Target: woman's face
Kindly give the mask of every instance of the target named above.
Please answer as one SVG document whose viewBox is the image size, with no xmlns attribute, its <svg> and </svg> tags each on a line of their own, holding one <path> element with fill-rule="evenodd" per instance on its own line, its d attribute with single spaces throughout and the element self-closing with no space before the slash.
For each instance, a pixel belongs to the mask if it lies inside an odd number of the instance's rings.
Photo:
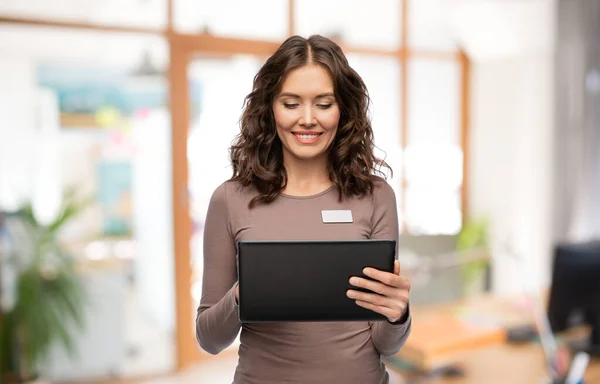
<svg viewBox="0 0 600 384">
<path fill-rule="evenodd" d="M 335 137 L 341 112 L 334 96 L 334 89 L 332 80 L 329 74 L 323 67 L 313 64 L 308 64 L 289 72 L 284 80 L 280 94 L 274 100 L 273 109 L 278 135 L 283 145 L 284 162 L 288 163 L 295 160 L 326 160 L 328 150 Z"/>
</svg>

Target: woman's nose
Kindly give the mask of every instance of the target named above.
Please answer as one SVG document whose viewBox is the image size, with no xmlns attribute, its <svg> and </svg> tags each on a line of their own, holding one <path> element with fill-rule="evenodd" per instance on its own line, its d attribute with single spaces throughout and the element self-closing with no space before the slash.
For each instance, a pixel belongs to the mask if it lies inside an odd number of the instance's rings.
<svg viewBox="0 0 600 384">
<path fill-rule="evenodd" d="M 312 106 L 308 105 L 303 109 L 302 114 L 299 123 L 302 126 L 310 127 L 316 125 L 316 121 L 312 108 Z"/>
</svg>

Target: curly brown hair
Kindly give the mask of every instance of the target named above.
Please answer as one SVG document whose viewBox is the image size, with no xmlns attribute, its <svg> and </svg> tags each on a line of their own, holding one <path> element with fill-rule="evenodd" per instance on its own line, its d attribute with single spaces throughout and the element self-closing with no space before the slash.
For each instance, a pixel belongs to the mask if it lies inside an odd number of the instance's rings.
<svg viewBox="0 0 600 384">
<path fill-rule="evenodd" d="M 334 41 L 318 35 L 314 35 L 306 39 L 299 36 L 293 36 L 287 39 L 265 63 L 255 76 L 252 91 L 245 99 L 240 132 L 236 137 L 230 149 L 230 158 L 233 169 L 232 181 L 236 181 L 246 187 L 252 186 L 260 193 L 250 203 L 250 208 L 259 203 L 269 203 L 277 197 L 287 184 L 287 176 L 283 161 L 282 144 L 277 134 L 273 110 L 273 103 L 281 89 L 286 75 L 294 69 L 309 64 L 317 64 L 326 69 L 332 78 L 335 98 L 340 108 L 340 118 L 337 132 L 328 153 L 328 165 L 329 177 L 338 190 L 340 201 L 345 197 L 361 197 L 373 192 L 375 174 L 384 175 L 379 168 L 384 167 L 392 171 L 388 164 L 374 155 L 373 131 L 368 113 L 370 100 L 367 89 L 362 79 L 350 66 L 341 48 Z"/>
</svg>

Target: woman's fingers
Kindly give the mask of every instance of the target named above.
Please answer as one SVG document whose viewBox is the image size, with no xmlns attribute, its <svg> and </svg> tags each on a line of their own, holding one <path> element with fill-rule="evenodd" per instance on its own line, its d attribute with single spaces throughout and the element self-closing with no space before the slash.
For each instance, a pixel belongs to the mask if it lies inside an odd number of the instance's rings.
<svg viewBox="0 0 600 384">
<path fill-rule="evenodd" d="M 394 290 L 389 286 L 380 282 L 362 278 L 356 277 L 350 278 L 350 284 L 356 287 L 363 288 L 378 294 L 386 296 L 393 294 Z"/>
<path fill-rule="evenodd" d="M 395 273 L 392 273 L 371 268 L 366 268 L 362 271 L 365 275 L 382 283 L 389 286 L 397 288 L 403 288 L 410 289 L 410 283 L 408 279 Z M 397 267 L 398 274 L 399 272 L 399 263 Z M 396 273 L 396 266 L 395 271 Z"/>
<path fill-rule="evenodd" d="M 391 322 L 397 321 L 404 313 L 408 305 L 410 288 L 410 282 L 407 278 L 400 276 L 400 266 L 398 261 L 394 262 L 394 272 L 392 273 L 371 268 L 365 268 L 362 272 L 370 278 L 352 277 L 350 280 L 350 285 L 361 288 L 371 292 L 366 292 L 351 289 L 346 292 L 348 297 L 355 300 L 357 305 L 366 308 L 383 315 Z"/>
<path fill-rule="evenodd" d="M 357 305 L 381 314 L 388 318 L 389 321 L 394 322 L 401 318 L 407 308 L 408 302 L 408 297 L 396 298 L 392 298 L 372 293 L 368 293 L 352 290 L 348 290 L 347 295 L 350 298 L 354 299 Z"/>
<path fill-rule="evenodd" d="M 358 305 L 365 308 L 378 313 L 386 317 L 390 322 L 394 322 L 401 318 L 404 312 L 404 308 L 392 308 L 384 306 L 379 306 L 367 301 L 357 300 L 356 303 Z"/>
<path fill-rule="evenodd" d="M 406 278 L 399 276 L 395 276 L 395 279 L 390 279 L 386 277 L 383 278 L 384 282 L 356 277 L 352 277 L 350 280 L 350 284 L 353 286 L 363 288 L 382 295 L 395 296 L 395 293 L 406 291 L 410 291 L 410 282 Z M 385 283 L 390 280 L 391 284 Z M 394 276 L 392 273 L 388 275 Z"/>
<path fill-rule="evenodd" d="M 390 300 L 386 296 L 379 294 L 373 293 L 369 293 L 353 290 L 348 290 L 347 295 L 349 298 L 365 302 L 368 302 L 375 305 L 381 306 L 385 306 L 390 305 Z"/>
<path fill-rule="evenodd" d="M 406 308 L 407 304 L 403 301 L 391 300 L 387 298 L 382 299 L 377 297 L 372 297 L 378 295 L 374 295 L 370 297 L 367 296 L 365 301 L 360 299 L 354 301 L 362 307 L 381 314 L 388 318 L 389 321 L 393 323 L 402 317 Z"/>
</svg>

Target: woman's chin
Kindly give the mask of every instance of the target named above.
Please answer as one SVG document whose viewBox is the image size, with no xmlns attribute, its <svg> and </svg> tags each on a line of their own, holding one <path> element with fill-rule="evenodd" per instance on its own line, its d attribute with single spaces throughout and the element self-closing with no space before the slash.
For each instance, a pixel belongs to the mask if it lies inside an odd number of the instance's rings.
<svg viewBox="0 0 600 384">
<path fill-rule="evenodd" d="M 292 157 L 298 160 L 307 162 L 310 161 L 316 161 L 322 159 L 326 157 L 326 153 L 323 151 L 317 151 L 313 150 L 300 150 L 292 151 L 291 153 Z"/>
</svg>

